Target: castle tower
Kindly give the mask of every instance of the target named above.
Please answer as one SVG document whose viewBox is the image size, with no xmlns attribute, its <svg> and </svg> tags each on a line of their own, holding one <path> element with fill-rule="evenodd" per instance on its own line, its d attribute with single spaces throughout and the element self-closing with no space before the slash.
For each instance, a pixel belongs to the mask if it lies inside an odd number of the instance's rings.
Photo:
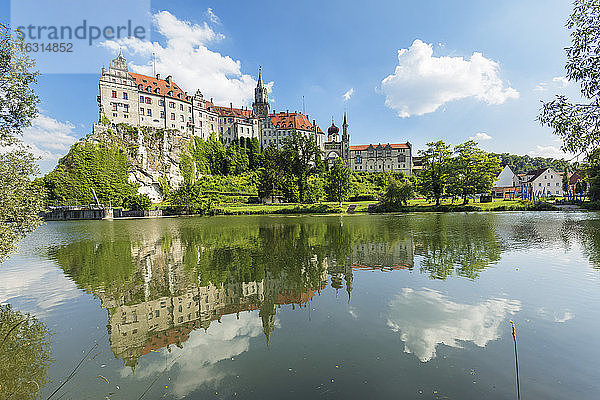
<svg viewBox="0 0 600 400">
<path fill-rule="evenodd" d="M 347 163 L 349 162 L 349 139 L 348 125 L 347 120 L 346 113 L 344 113 L 342 128 L 342 153 L 341 155 L 344 161 Z"/>
<path fill-rule="evenodd" d="M 257 86 L 255 89 L 255 100 L 252 106 L 255 116 L 260 119 L 267 118 L 269 113 L 269 106 L 267 96 L 267 88 L 263 85 L 261 68 L 259 66 L 259 74 Z"/>
</svg>

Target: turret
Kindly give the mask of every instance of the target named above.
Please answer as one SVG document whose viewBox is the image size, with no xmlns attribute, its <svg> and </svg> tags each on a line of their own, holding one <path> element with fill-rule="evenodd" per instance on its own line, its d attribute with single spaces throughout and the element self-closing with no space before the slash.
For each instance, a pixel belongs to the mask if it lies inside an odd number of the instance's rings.
<svg viewBox="0 0 600 400">
<path fill-rule="evenodd" d="M 266 118 L 269 113 L 269 106 L 267 96 L 267 88 L 263 84 L 261 67 L 259 67 L 259 73 L 257 85 L 255 89 L 255 100 L 252 106 L 255 115 L 259 118 Z"/>
</svg>

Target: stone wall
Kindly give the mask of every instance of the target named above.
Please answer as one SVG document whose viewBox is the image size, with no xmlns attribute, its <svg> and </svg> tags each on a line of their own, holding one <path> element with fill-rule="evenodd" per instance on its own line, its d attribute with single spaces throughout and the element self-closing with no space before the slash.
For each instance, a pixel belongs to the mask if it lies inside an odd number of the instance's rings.
<svg viewBox="0 0 600 400">
<path fill-rule="evenodd" d="M 159 178 L 164 178 L 172 188 L 177 188 L 184 182 L 179 168 L 180 156 L 182 152 L 187 151 L 193 136 L 188 133 L 182 133 L 177 130 L 169 130 L 146 127 L 137 128 L 122 124 L 114 125 L 93 124 L 93 132 L 86 140 L 94 142 L 113 143 L 128 153 L 132 161 L 129 173 L 129 181 L 140 185 L 137 191 L 141 194 L 146 194 L 155 202 L 162 202 L 162 196 Z"/>
</svg>

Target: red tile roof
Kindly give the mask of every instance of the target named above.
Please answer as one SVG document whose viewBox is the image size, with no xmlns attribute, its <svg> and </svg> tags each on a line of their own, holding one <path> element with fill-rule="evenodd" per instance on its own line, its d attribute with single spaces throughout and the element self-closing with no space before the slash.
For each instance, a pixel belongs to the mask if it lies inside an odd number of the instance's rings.
<svg viewBox="0 0 600 400">
<path fill-rule="evenodd" d="M 269 117 L 271 121 L 277 128 L 282 129 L 289 129 L 306 130 L 313 131 L 313 126 L 307 116 L 301 113 L 294 113 L 280 112 L 282 113 L 270 114 Z M 321 133 L 320 129 L 317 130 Z"/>
<path fill-rule="evenodd" d="M 211 111 L 215 112 L 221 116 L 229 116 L 243 118 L 249 118 L 253 117 L 253 110 L 235 108 L 227 107 L 215 106 L 211 106 Z"/>
<path fill-rule="evenodd" d="M 185 94 L 185 92 L 175 83 L 171 81 L 171 85 L 165 80 L 130 72 L 129 73 L 134 79 L 138 88 L 142 92 L 160 95 L 183 101 L 191 102 L 191 96 Z M 158 88 L 160 92 L 156 92 Z"/>
<path fill-rule="evenodd" d="M 389 144 L 383 144 L 373 145 L 371 144 L 367 145 L 363 145 L 349 146 L 350 151 L 358 151 L 367 150 L 369 147 L 378 148 L 378 147 L 385 148 L 388 146 L 393 149 L 410 148 L 410 145 L 407 143 L 391 144 L 387 143 Z"/>
</svg>

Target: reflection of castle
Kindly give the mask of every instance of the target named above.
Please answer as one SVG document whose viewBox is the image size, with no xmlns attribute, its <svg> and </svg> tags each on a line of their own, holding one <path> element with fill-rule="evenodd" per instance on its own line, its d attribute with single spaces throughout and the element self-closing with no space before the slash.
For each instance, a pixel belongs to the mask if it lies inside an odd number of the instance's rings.
<svg viewBox="0 0 600 400">
<path fill-rule="evenodd" d="M 207 330 L 213 321 L 220 321 L 223 315 L 238 314 L 244 311 L 260 310 L 258 315 L 262 318 L 267 344 L 274 327 L 276 306 L 291 304 L 301 306 L 310 301 L 318 289 L 324 288 L 327 281 L 327 269 L 322 270 L 322 286 L 301 291 L 286 288 L 286 277 L 284 273 L 273 277 L 268 271 L 261 281 L 242 282 L 228 281 L 218 285 L 191 281 L 183 269 L 182 246 L 179 240 L 172 240 L 166 250 L 163 244 L 135 247 L 132 250 L 137 265 L 141 267 L 143 279 L 138 279 L 138 284 L 120 294 L 120 298 L 114 298 L 104 292 L 98 294 L 102 301 L 102 306 L 108 309 L 109 322 L 107 327 L 110 334 L 111 348 L 115 356 L 124 359 L 127 365 L 135 366 L 139 357 L 166 346 L 173 345 L 179 346 L 188 339 L 191 331 L 200 328 Z"/>
</svg>

